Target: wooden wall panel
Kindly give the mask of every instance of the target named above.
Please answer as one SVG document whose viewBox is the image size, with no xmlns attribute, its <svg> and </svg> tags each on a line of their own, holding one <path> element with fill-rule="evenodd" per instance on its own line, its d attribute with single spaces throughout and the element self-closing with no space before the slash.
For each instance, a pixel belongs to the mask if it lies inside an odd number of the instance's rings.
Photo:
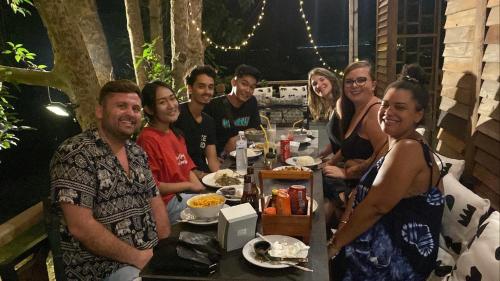
<svg viewBox="0 0 500 281">
<path fill-rule="evenodd" d="M 497 193 L 500 185 L 499 178 L 494 175 L 490 171 L 480 164 L 476 163 L 476 164 L 473 171 L 473 175 L 477 178 L 483 183 L 492 189 L 492 191 L 493 191 Z"/>
<path fill-rule="evenodd" d="M 446 70 L 443 74 L 442 85 L 445 86 L 459 87 L 461 88 L 474 90 L 476 79 L 474 75 L 463 73 L 459 73 L 447 71 Z"/>
<path fill-rule="evenodd" d="M 496 176 L 500 176 L 500 168 L 499 170 L 500 164 L 500 160 L 493 156 L 487 152 L 477 148 L 475 157 L 475 161 L 483 166 L 490 172 Z"/>
<path fill-rule="evenodd" d="M 492 7 L 488 16 L 487 23 L 486 21 L 486 26 L 498 25 L 499 24 L 500 12 L 499 13 L 500 9 L 499 5 L 498 6 Z"/>
<path fill-rule="evenodd" d="M 486 98 L 482 98 L 478 109 L 478 113 L 492 118 L 496 120 L 500 120 L 500 114 L 499 101 Z"/>
<path fill-rule="evenodd" d="M 472 55 L 472 44 L 470 43 L 450 43 L 445 45 L 445 50 L 444 48 L 443 56 L 448 57 L 457 57 L 462 58 L 469 57 L 469 59 Z"/>
<path fill-rule="evenodd" d="M 477 130 L 494 139 L 498 141 L 500 141 L 500 122 L 497 121 L 489 117 L 482 115 L 481 117 L 480 115 L 477 125 Z"/>
<path fill-rule="evenodd" d="M 485 44 L 498 44 L 499 40 L 500 32 L 500 25 L 496 24 L 498 25 L 493 25 L 489 27 L 485 38 Z"/>
<path fill-rule="evenodd" d="M 467 10 L 474 8 L 476 4 L 475 1 L 470 1 L 466 0 L 468 1 L 447 1 L 447 5 L 445 15 L 450 15 L 459 12 Z"/>
<path fill-rule="evenodd" d="M 448 133 L 452 133 L 453 135 L 457 137 L 465 140 L 467 138 L 468 130 L 468 120 L 466 120 L 455 115 L 451 113 L 443 111 L 441 111 L 439 115 L 438 123 L 437 125 L 442 128 L 445 128 Z"/>
<path fill-rule="evenodd" d="M 445 36 L 444 43 L 457 43 L 468 42 L 472 42 L 474 35 L 474 27 L 472 26 L 463 26 L 465 27 L 448 28 L 445 32 Z"/>
<path fill-rule="evenodd" d="M 500 74 L 500 63 L 491 62 L 487 62 L 484 66 L 483 71 L 481 78 L 484 80 L 489 80 L 498 81 Z"/>
<path fill-rule="evenodd" d="M 487 98 L 495 100 L 500 100 L 500 83 L 496 81 L 489 80 L 485 80 L 482 85 L 480 93 L 481 98 L 482 97 Z"/>
<path fill-rule="evenodd" d="M 445 29 L 462 26 L 472 26 L 475 24 L 476 14 L 476 8 L 472 8 L 472 9 L 467 10 L 448 15 L 447 16 L 446 18 Z"/>
<path fill-rule="evenodd" d="M 480 132 L 476 132 L 474 139 L 474 143 L 475 145 L 483 150 L 488 151 L 488 153 L 494 156 L 495 158 L 500 159 L 500 143 L 494 139 Z"/>
<path fill-rule="evenodd" d="M 500 1 L 498 0 L 489 0 L 487 6 L 488 7 L 490 8 L 495 6 L 499 6 L 500 4 L 499 5 Z"/>
<path fill-rule="evenodd" d="M 439 140 L 436 147 L 436 151 L 441 154 L 448 157 L 456 159 L 463 159 L 464 157 L 460 153 L 456 151 L 441 140 Z"/>
<path fill-rule="evenodd" d="M 453 72 L 469 72 L 473 71 L 472 59 L 470 58 L 459 58 L 445 57 L 444 60 L 443 66 L 443 70 L 445 70 Z"/>
<path fill-rule="evenodd" d="M 469 110 L 470 112 L 469 106 L 466 105 L 444 96 L 442 96 L 441 102 L 439 108 L 440 110 L 448 112 L 453 114 L 465 120 L 468 120 L 469 116 Z"/>
<path fill-rule="evenodd" d="M 453 135 L 442 128 L 440 128 L 437 137 L 439 139 L 446 143 L 448 146 L 457 152 L 461 154 L 463 153 L 465 148 L 466 144 L 463 139 L 458 138 Z"/>
<path fill-rule="evenodd" d="M 483 59 L 483 62 L 500 62 L 500 44 L 488 44 L 485 51 Z"/>
<path fill-rule="evenodd" d="M 464 104 L 469 105 L 473 104 L 474 102 L 473 95 L 474 97 L 474 92 L 470 89 L 459 88 L 455 87 L 451 87 L 443 86 L 442 90 L 441 91 L 441 95 L 457 101 Z"/>
</svg>

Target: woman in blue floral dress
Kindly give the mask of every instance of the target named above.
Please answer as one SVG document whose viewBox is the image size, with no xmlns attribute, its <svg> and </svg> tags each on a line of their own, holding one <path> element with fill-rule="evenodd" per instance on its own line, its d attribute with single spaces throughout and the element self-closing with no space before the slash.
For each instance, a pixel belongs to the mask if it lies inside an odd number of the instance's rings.
<svg viewBox="0 0 500 281">
<path fill-rule="evenodd" d="M 378 116 L 381 128 L 388 135 L 389 151 L 374 164 L 362 178 L 348 205 L 353 207 L 346 210 L 339 229 L 330 242 L 328 250 L 330 257 L 334 257 L 341 251 L 334 264 L 333 272 L 345 271 L 342 280 L 425 280 L 434 268 L 437 255 L 443 204 L 442 188 L 440 182 L 440 173 L 428 146 L 415 130 L 424 118 L 424 109 L 428 101 L 428 94 L 420 82 L 423 78 L 423 71 L 419 66 L 412 65 L 405 67 L 401 78 L 387 87 Z M 345 268 L 337 268 L 337 264 L 343 264 Z M 345 259 L 343 263 L 338 261 Z"/>
</svg>

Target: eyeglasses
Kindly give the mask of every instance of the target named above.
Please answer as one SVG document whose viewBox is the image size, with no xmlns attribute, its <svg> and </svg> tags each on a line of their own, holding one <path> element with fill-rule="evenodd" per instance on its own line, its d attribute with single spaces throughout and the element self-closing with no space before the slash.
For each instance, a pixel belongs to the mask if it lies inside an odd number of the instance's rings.
<svg viewBox="0 0 500 281">
<path fill-rule="evenodd" d="M 344 81 L 344 85 L 347 87 L 351 87 L 355 84 L 360 87 L 365 85 L 368 79 L 367 77 L 359 77 L 355 79 L 347 79 Z"/>
</svg>

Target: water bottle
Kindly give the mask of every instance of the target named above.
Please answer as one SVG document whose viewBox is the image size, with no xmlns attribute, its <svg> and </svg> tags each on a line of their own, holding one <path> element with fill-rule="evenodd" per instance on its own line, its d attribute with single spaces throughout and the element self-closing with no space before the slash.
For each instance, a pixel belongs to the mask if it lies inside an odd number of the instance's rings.
<svg viewBox="0 0 500 281">
<path fill-rule="evenodd" d="M 236 142 L 236 172 L 241 175 L 245 175 L 247 172 L 248 163 L 247 156 L 247 141 L 243 131 L 239 131 L 238 135 L 239 137 L 237 141 Z"/>
</svg>

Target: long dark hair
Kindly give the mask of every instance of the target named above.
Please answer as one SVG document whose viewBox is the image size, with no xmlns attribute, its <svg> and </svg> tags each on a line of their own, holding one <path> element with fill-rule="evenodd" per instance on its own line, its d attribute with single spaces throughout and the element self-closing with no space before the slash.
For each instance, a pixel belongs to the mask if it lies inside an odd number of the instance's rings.
<svg viewBox="0 0 500 281">
<path fill-rule="evenodd" d="M 397 80 L 388 85 L 384 93 L 385 94 L 388 90 L 392 88 L 396 90 L 401 89 L 406 90 L 410 92 L 417 105 L 416 107 L 417 111 L 421 111 L 426 109 L 428 104 L 429 99 L 429 95 L 427 90 L 425 86 L 426 82 L 426 74 L 424 70 L 417 64 L 411 64 L 409 65 L 404 65 L 404 66 Z M 424 116 L 417 125 L 424 125 Z"/>
<path fill-rule="evenodd" d="M 148 107 L 151 109 L 155 109 L 156 101 L 156 93 L 158 88 L 162 87 L 166 88 L 172 92 L 177 100 L 177 97 L 171 86 L 164 82 L 156 80 L 145 84 L 142 90 L 142 103 L 143 107 Z M 183 135 L 182 131 L 174 126 L 175 123 L 171 123 L 170 128 L 174 133 L 178 137 Z M 154 116 L 144 111 L 145 118 L 149 121 L 153 121 Z"/>
<path fill-rule="evenodd" d="M 355 108 L 354 104 L 346 95 L 344 89 L 343 89 L 340 101 L 339 116 L 340 114 L 340 129 L 343 139 L 347 131 L 352 119 L 355 112 Z M 342 79 L 342 88 L 344 88 L 345 82 L 345 77 L 352 71 L 359 68 L 369 68 L 369 75 L 372 81 L 375 81 L 375 77 L 373 71 L 373 67 L 370 62 L 365 60 L 360 61 L 352 62 L 344 69 L 344 75 Z"/>
</svg>

